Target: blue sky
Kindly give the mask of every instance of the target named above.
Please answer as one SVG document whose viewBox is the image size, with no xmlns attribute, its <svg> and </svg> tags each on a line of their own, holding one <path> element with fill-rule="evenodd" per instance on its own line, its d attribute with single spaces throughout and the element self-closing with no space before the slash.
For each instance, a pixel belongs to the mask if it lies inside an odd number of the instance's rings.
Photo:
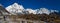
<svg viewBox="0 0 60 23">
<path fill-rule="evenodd" d="M 1 4 L 5 7 L 6 7 L 16 2 L 17 3 L 24 6 L 24 8 L 28 8 L 37 9 L 44 7 L 45 8 L 57 10 L 60 10 L 60 0 L 0 0 L 0 4 Z"/>
</svg>

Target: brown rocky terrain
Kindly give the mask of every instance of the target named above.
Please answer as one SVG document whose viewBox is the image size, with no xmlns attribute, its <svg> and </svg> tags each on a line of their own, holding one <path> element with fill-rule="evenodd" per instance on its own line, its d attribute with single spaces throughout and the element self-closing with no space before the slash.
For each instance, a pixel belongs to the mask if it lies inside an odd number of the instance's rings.
<svg viewBox="0 0 60 23">
<path fill-rule="evenodd" d="M 20 14 L 22 15 L 15 15 L 7 16 L 7 17 L 15 19 L 20 18 L 22 18 L 28 20 L 33 20 L 44 21 L 50 23 L 60 23 L 60 16 L 55 14 L 45 15 L 47 14 L 35 14 L 37 15 L 33 14 L 26 14 L 28 15 L 24 14 Z"/>
</svg>

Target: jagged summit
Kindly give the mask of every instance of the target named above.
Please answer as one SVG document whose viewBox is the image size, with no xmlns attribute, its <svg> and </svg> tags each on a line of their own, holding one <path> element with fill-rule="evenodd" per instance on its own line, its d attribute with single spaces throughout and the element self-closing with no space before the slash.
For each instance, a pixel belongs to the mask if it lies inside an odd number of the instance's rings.
<svg viewBox="0 0 60 23">
<path fill-rule="evenodd" d="M 16 3 L 13 4 L 7 7 L 6 8 L 7 11 L 13 14 L 18 13 L 22 13 L 23 9 L 24 9 L 23 6 Z"/>
<path fill-rule="evenodd" d="M 45 8 L 35 9 L 36 10 L 30 9 L 26 8 L 28 9 L 24 9 L 24 7 L 23 6 L 18 4 L 19 3 L 15 3 L 7 7 L 6 8 L 7 11 L 13 14 L 32 14 L 30 13 L 35 14 L 47 14 L 50 15 L 48 14 L 55 12 L 59 12 L 56 10 L 49 10 Z"/>
</svg>

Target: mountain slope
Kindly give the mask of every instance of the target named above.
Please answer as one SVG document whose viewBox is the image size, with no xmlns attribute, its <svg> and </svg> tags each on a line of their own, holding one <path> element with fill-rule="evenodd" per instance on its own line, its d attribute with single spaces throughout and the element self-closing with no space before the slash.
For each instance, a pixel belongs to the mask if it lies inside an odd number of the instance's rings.
<svg viewBox="0 0 60 23">
<path fill-rule="evenodd" d="M 7 15 L 9 13 L 0 3 L 0 15 Z"/>
</svg>

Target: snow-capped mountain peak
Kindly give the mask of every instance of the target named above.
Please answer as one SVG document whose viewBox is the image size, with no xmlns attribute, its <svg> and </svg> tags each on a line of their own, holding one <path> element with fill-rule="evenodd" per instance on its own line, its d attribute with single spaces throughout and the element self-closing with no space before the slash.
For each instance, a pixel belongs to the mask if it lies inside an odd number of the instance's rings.
<svg viewBox="0 0 60 23">
<path fill-rule="evenodd" d="M 7 7 L 6 8 L 7 11 L 13 14 L 22 13 L 20 14 L 25 14 L 25 13 L 29 14 L 33 13 L 34 14 L 48 14 L 48 15 L 53 12 L 59 12 L 56 10 L 49 10 L 45 8 L 35 9 L 36 10 L 30 9 L 26 8 L 28 9 L 24 9 L 24 7 L 23 6 L 18 4 L 19 3 L 15 3 Z"/>
<path fill-rule="evenodd" d="M 23 6 L 18 4 L 19 3 L 15 3 L 11 6 L 17 9 L 24 9 L 24 7 Z"/>
<path fill-rule="evenodd" d="M 30 9 L 26 9 L 26 11 L 28 11 L 30 15 L 31 13 L 36 14 L 37 12 L 37 10 Z"/>
<path fill-rule="evenodd" d="M 18 13 L 22 13 L 23 9 L 24 9 L 23 6 L 16 3 L 13 4 L 7 7 L 6 8 L 7 11 L 13 14 Z"/>
<path fill-rule="evenodd" d="M 48 9 L 44 8 L 40 8 L 39 12 L 37 13 L 41 14 L 46 13 L 44 14 L 49 14 L 50 12 Z"/>
<path fill-rule="evenodd" d="M 15 2 L 16 3 L 11 4 L 14 5 L 19 5 L 19 4 Z"/>
</svg>

